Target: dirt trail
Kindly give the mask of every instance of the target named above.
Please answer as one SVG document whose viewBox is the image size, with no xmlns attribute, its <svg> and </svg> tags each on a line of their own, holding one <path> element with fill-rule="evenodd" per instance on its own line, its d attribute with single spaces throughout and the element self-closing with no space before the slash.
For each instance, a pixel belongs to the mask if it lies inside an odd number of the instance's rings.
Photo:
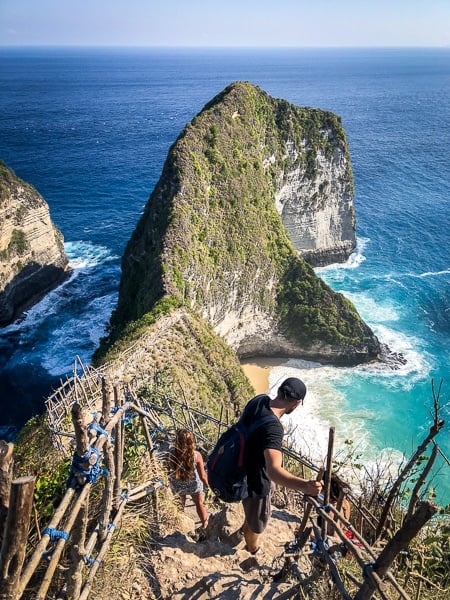
<svg viewBox="0 0 450 600">
<path fill-rule="evenodd" d="M 227 600 L 292 597 L 288 592 L 295 587 L 295 581 L 274 582 L 273 576 L 280 571 L 284 563 L 284 548 L 286 543 L 292 543 L 294 539 L 294 529 L 300 520 L 283 509 L 273 508 L 272 516 L 267 529 L 261 538 L 262 553 L 252 557 L 245 549 L 245 543 L 237 533 L 243 520 L 243 513 L 240 505 L 230 505 L 210 515 L 210 523 L 204 541 L 195 541 L 195 530 L 199 523 L 193 506 L 188 501 L 185 514 L 181 517 L 176 529 L 156 541 L 152 562 L 152 570 L 157 580 L 156 596 L 162 599 L 185 600 L 204 600 L 214 598 Z M 306 560 L 305 569 L 310 565 Z"/>
</svg>

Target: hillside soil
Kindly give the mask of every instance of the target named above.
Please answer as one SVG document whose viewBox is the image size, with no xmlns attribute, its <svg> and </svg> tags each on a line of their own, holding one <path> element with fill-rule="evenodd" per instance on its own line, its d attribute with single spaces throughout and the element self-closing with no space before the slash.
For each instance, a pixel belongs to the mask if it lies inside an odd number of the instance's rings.
<svg viewBox="0 0 450 600">
<path fill-rule="evenodd" d="M 253 557 L 245 548 L 245 543 L 239 531 L 243 521 L 243 513 L 240 505 L 230 505 L 211 512 L 208 529 L 204 533 L 199 527 L 199 523 L 193 504 L 188 501 L 185 512 L 173 530 L 155 539 L 153 552 L 150 557 L 151 571 L 154 578 L 153 591 L 155 598 L 181 600 L 204 600 L 214 598 L 228 600 L 264 598 L 293 598 L 299 585 L 293 578 L 283 581 L 274 581 L 274 576 L 280 573 L 285 561 L 285 544 L 294 542 L 294 530 L 300 520 L 285 510 L 273 507 L 272 517 L 265 532 L 261 537 L 261 552 Z M 305 559 L 299 566 L 305 577 L 311 569 L 311 562 Z"/>
</svg>

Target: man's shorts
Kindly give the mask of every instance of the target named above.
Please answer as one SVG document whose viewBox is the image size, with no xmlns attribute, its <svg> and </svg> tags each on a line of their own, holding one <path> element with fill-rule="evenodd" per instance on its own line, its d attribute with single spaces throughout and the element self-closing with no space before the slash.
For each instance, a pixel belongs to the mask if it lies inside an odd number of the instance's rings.
<svg viewBox="0 0 450 600">
<path fill-rule="evenodd" d="M 253 532 L 259 534 L 264 531 L 268 523 L 271 513 L 271 492 L 267 496 L 261 497 L 258 496 L 254 497 L 247 497 L 242 500 L 243 507 L 247 524 Z"/>
</svg>

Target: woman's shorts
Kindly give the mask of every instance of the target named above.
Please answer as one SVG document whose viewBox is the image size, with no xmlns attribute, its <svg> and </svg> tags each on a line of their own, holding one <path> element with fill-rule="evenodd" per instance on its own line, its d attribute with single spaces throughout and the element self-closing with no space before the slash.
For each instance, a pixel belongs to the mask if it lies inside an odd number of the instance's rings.
<svg viewBox="0 0 450 600">
<path fill-rule="evenodd" d="M 267 496 L 261 497 L 257 496 L 244 498 L 242 502 L 247 524 L 253 532 L 259 534 L 264 531 L 268 523 L 271 513 L 271 492 Z"/>
</svg>

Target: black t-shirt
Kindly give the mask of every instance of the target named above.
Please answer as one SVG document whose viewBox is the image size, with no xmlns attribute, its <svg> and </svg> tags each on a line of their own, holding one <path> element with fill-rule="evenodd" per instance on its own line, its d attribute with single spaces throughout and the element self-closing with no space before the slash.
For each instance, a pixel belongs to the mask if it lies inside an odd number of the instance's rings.
<svg viewBox="0 0 450 600">
<path fill-rule="evenodd" d="M 265 464 L 264 449 L 275 449 L 281 451 L 284 432 L 281 424 L 279 420 L 270 408 L 270 397 L 266 395 L 259 395 L 252 399 L 245 407 L 242 417 L 243 423 L 248 426 L 257 419 L 271 415 L 275 418 L 263 424 L 250 434 L 247 440 L 246 446 L 247 450 L 247 483 L 249 496 L 265 496 L 269 493 L 271 483 L 268 477 Z"/>
</svg>

